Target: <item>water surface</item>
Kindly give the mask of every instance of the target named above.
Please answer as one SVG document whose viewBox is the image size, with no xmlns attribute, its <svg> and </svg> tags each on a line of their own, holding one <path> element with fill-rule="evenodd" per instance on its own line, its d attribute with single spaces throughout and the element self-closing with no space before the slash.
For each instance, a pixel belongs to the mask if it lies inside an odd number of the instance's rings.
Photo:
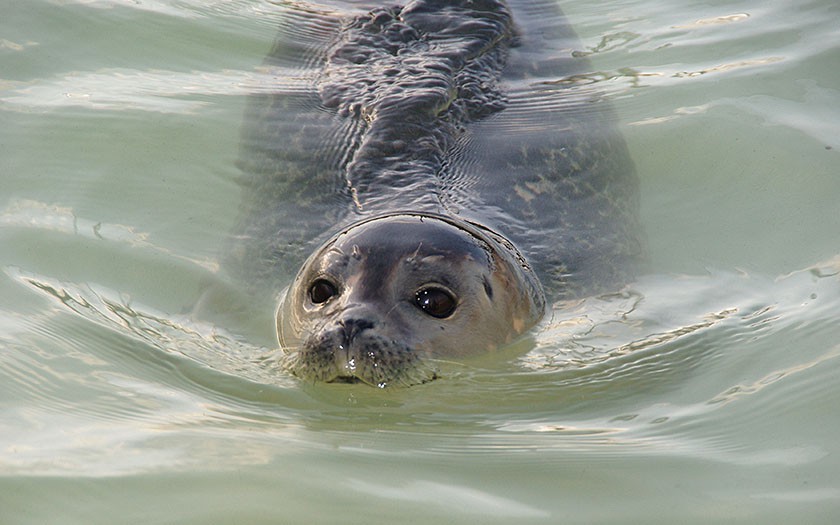
<svg viewBox="0 0 840 525">
<path fill-rule="evenodd" d="M 533 336 L 494 356 L 448 365 L 444 379 L 416 387 L 384 391 L 358 385 L 301 384 L 275 369 L 272 312 L 255 306 L 207 320 L 193 317 L 190 309 L 208 283 L 219 282 L 218 250 L 237 216 L 239 134 L 248 95 L 294 79 L 272 78 L 260 66 L 280 25 L 297 24 L 305 34 L 312 18 L 302 4 L 280 5 L 266 1 L 197 1 L 33 0 L 7 4 L 0 27 L 0 446 L 0 520 L 4 523 L 286 523 L 485 522 L 658 523 L 834 523 L 840 514 L 838 417 L 840 360 L 840 75 L 836 66 L 839 6 L 827 0 L 803 2 L 560 2 L 582 39 L 574 54 L 591 60 L 590 78 L 611 98 L 642 182 L 642 216 L 652 259 L 648 271 L 620 293 L 560 305 Z M 338 10 L 340 3 L 322 3 L 317 11 Z"/>
</svg>

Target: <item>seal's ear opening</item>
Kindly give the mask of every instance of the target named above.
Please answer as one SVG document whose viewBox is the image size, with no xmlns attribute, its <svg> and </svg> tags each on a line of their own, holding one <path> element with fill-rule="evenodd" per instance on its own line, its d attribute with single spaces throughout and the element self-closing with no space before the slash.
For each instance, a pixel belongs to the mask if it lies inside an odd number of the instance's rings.
<svg viewBox="0 0 840 525">
<path fill-rule="evenodd" d="M 545 316 L 546 304 L 545 297 L 539 282 L 529 267 L 518 264 L 497 250 L 494 254 L 494 259 L 498 268 L 494 275 L 499 282 L 499 286 L 505 290 L 505 299 L 507 303 L 508 320 L 513 332 L 512 336 L 520 335 L 540 321 Z"/>
<path fill-rule="evenodd" d="M 505 283 L 506 290 L 519 290 L 520 294 L 510 294 L 516 298 L 516 304 L 511 307 L 511 312 L 526 312 L 527 316 L 521 318 L 514 315 L 514 320 L 519 327 L 513 326 L 519 334 L 539 322 L 546 313 L 546 302 L 545 293 L 539 279 L 526 259 L 512 242 L 499 234 L 479 224 L 465 221 L 470 227 L 467 231 L 489 245 L 495 264 L 507 268 L 507 272 L 500 272 L 501 275 L 509 275 L 509 281 Z M 488 293 L 492 300 L 492 287 Z M 485 282 L 485 290 L 488 283 Z"/>
</svg>

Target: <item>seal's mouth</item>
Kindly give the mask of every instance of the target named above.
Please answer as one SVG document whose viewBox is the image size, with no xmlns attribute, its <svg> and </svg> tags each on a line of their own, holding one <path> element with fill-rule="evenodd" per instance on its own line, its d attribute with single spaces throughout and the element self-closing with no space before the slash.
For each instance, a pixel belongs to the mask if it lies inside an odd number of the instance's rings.
<svg viewBox="0 0 840 525">
<path fill-rule="evenodd" d="M 328 384 L 362 384 L 379 388 L 385 388 L 391 386 L 391 384 L 383 381 L 383 382 L 376 384 L 371 383 L 359 377 L 350 375 L 343 375 L 341 376 L 337 376 L 324 382 Z M 438 374 L 434 371 L 431 371 L 429 375 L 425 377 L 416 379 L 416 382 L 410 383 L 406 383 L 402 386 L 412 386 L 418 384 L 426 384 L 439 378 Z"/>
<path fill-rule="evenodd" d="M 325 381 L 327 383 L 336 384 L 368 384 L 358 377 L 351 375 L 341 375 L 329 380 Z"/>
</svg>

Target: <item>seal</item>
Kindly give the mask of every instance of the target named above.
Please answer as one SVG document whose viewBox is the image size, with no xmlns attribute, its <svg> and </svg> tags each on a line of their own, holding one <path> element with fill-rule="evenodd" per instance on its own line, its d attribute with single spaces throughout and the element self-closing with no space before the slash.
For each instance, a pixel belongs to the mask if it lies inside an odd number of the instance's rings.
<svg viewBox="0 0 840 525">
<path fill-rule="evenodd" d="M 544 316 L 547 302 L 615 289 L 633 275 L 633 263 L 641 252 L 637 230 L 638 184 L 625 146 L 612 125 L 614 118 L 586 75 L 588 64 L 571 53 L 578 42 L 553 2 L 490 0 L 413 0 L 404 5 L 364 7 L 354 2 L 342 16 L 293 2 L 284 17 L 287 22 L 265 64 L 265 71 L 281 84 L 252 98 L 243 134 L 243 204 L 239 225 L 229 248 L 228 267 L 237 268 L 243 280 L 273 291 L 295 276 L 280 298 L 275 321 L 287 371 L 307 381 L 360 382 L 380 387 L 421 383 L 438 377 L 435 361 L 490 351 L 526 333 Z"/>
<path fill-rule="evenodd" d="M 422 367 L 425 358 L 442 355 L 455 357 L 478 349 L 492 350 L 518 336 L 542 317 L 544 306 L 543 292 L 530 269 L 516 260 L 500 238 L 477 227 L 442 216 L 397 213 L 358 222 L 329 241 L 306 262 L 285 297 L 278 312 L 279 339 L 283 349 L 294 349 L 291 369 L 299 376 L 326 381 L 354 378 L 380 387 L 392 383 L 410 384 L 434 377 L 434 371 Z"/>
</svg>

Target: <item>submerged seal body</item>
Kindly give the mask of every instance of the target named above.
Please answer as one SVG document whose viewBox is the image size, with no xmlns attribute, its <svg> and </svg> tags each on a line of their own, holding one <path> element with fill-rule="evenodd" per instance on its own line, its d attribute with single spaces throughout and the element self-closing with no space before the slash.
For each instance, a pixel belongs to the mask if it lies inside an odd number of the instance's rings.
<svg viewBox="0 0 840 525">
<path fill-rule="evenodd" d="M 488 0 L 413 0 L 404 5 L 357 6 L 342 15 L 292 4 L 287 23 L 266 62 L 266 70 L 282 84 L 252 100 L 243 138 L 243 205 L 240 225 L 230 247 L 229 266 L 237 268 L 244 280 L 275 291 L 295 275 L 277 310 L 277 334 L 290 371 L 303 379 L 323 381 L 359 381 L 378 386 L 419 383 L 435 377 L 434 360 L 494 349 L 528 330 L 544 316 L 546 299 L 568 298 L 613 288 L 625 282 L 640 251 L 637 230 L 638 185 L 625 146 L 610 124 L 609 110 L 588 85 L 585 62 L 571 57 L 575 37 L 553 3 Z"/>
</svg>

